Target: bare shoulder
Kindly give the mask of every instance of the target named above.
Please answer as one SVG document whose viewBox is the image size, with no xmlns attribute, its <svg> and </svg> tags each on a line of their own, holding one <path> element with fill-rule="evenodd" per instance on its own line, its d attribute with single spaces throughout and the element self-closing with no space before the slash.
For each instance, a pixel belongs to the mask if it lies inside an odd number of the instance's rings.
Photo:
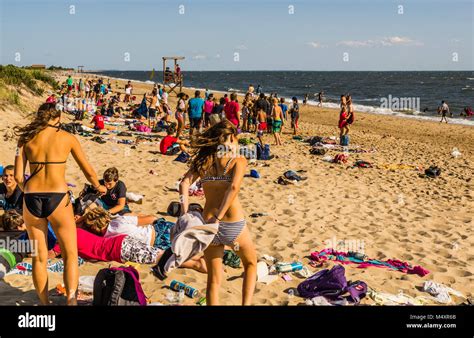
<svg viewBox="0 0 474 338">
<path fill-rule="evenodd" d="M 237 157 L 236 157 L 234 161 L 235 165 L 243 166 L 247 166 L 248 161 L 247 160 L 244 156 L 239 156 Z"/>
</svg>

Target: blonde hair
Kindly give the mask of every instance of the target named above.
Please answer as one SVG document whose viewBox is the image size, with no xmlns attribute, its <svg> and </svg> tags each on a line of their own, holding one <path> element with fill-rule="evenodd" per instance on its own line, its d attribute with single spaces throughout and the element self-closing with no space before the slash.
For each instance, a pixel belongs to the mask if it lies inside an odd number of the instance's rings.
<svg viewBox="0 0 474 338">
<path fill-rule="evenodd" d="M 105 232 L 110 222 L 111 218 L 110 213 L 106 210 L 100 207 L 98 207 L 88 211 L 84 216 L 84 225 L 94 233 L 98 235 L 103 235 Z"/>
</svg>

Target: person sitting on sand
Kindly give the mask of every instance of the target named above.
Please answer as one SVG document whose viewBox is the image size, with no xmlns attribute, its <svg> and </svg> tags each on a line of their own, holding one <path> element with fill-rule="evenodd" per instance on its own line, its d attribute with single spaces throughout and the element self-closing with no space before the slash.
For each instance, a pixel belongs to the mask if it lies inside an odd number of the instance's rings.
<svg viewBox="0 0 474 338">
<path fill-rule="evenodd" d="M 119 174 L 117 168 L 111 167 L 106 170 L 103 175 L 103 179 L 99 181 L 100 184 L 105 186 L 107 190 L 105 194 L 100 197 L 101 205 L 104 209 L 108 210 L 113 215 L 117 214 L 122 215 L 131 213 L 127 203 L 126 198 L 127 189 L 125 183 L 119 180 Z"/>
<path fill-rule="evenodd" d="M 23 208 L 23 192 L 15 181 L 14 174 L 15 169 L 13 165 L 8 165 L 3 168 L 2 179 L 2 183 L 0 183 L 0 208 L 6 211 L 11 210 L 16 210 L 22 214 Z"/>
<path fill-rule="evenodd" d="M 175 124 L 171 124 L 167 130 L 167 135 L 161 140 L 160 145 L 160 152 L 165 155 L 176 155 L 180 151 L 187 152 L 186 146 L 190 143 L 186 141 L 173 136 L 175 134 L 176 130 Z"/>
<path fill-rule="evenodd" d="M 47 225 L 49 221 L 57 236 L 64 255 L 64 283 L 66 287 L 67 303 L 71 305 L 77 305 L 78 270 L 77 247 L 74 216 L 67 185 L 65 180 L 66 160 L 71 153 L 87 179 L 99 193 L 104 193 L 108 190 L 99 183 L 95 172 L 87 160 L 76 137 L 60 128 L 61 112 L 56 109 L 55 104 L 45 103 L 40 106 L 32 122 L 23 127 L 15 127 L 15 133 L 19 138 L 15 161 L 15 180 L 24 192 L 24 202 L 23 217 L 31 240 L 36 241 L 38 254 L 32 258 L 33 268 L 33 279 L 36 290 L 42 304 L 49 304 L 48 296 L 47 257 L 47 247 L 46 243 Z M 31 175 L 25 181 L 25 169 L 28 163 Z"/>
<path fill-rule="evenodd" d="M 242 305 L 251 305 L 256 282 L 256 269 L 257 259 L 255 249 L 244 217 L 244 213 L 238 197 L 239 190 L 247 167 L 247 160 L 242 156 L 236 157 L 238 145 L 237 130 L 234 124 L 227 120 L 223 120 L 192 139 L 191 145 L 194 150 L 190 167 L 179 187 L 181 207 L 181 214 L 187 213 L 189 206 L 189 187 L 200 178 L 204 191 L 206 201 L 202 215 L 207 224 L 219 223 L 218 232 L 210 245 L 204 252 L 208 273 L 206 297 L 208 305 L 219 305 L 219 290 L 223 277 L 223 262 L 224 246 L 233 247 L 237 254 L 241 258 L 244 269 Z M 226 148 L 232 151 L 221 151 Z"/>
<path fill-rule="evenodd" d="M 96 114 L 91 121 L 91 123 L 94 123 L 94 130 L 99 131 L 99 132 L 105 128 L 104 121 L 104 117 L 101 112 L 101 108 L 96 111 Z"/>
<path fill-rule="evenodd" d="M 299 112 L 299 108 L 298 99 L 295 97 L 293 97 L 292 100 L 292 105 L 290 109 L 291 125 L 293 129 L 294 133 L 294 135 L 297 135 L 298 126 L 298 122 L 300 113 Z"/>
<path fill-rule="evenodd" d="M 272 115 L 273 121 L 273 132 L 275 139 L 275 145 L 282 145 L 281 138 L 281 132 L 283 124 L 283 115 L 281 107 L 278 104 L 278 100 L 277 98 L 273 98 L 273 111 Z"/>
</svg>

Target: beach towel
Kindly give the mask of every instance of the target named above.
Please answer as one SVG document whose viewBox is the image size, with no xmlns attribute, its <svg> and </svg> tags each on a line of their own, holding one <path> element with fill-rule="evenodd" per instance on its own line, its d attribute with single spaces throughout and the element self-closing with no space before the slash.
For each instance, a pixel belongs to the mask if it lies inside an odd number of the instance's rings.
<svg viewBox="0 0 474 338">
<path fill-rule="evenodd" d="M 409 263 L 394 259 L 383 261 L 367 258 L 363 254 L 362 257 L 359 253 L 351 252 L 340 252 L 329 248 L 311 253 L 311 260 L 318 262 L 329 260 L 339 261 L 343 264 L 358 264 L 358 268 L 376 267 L 383 268 L 387 268 L 409 274 L 416 274 L 422 277 L 430 273 L 429 271 L 419 266 L 413 266 Z"/>
<path fill-rule="evenodd" d="M 19 262 L 15 267 L 15 268 L 10 271 L 7 275 L 14 274 L 24 275 L 28 275 L 28 276 L 32 275 L 32 264 L 27 262 Z M 62 273 L 64 272 L 64 264 L 63 259 L 59 259 L 58 261 L 53 262 L 52 260 L 48 260 L 47 267 L 47 271 L 49 272 Z M 78 265 L 80 266 L 84 264 L 86 262 L 80 256 L 78 259 Z"/>
<path fill-rule="evenodd" d="M 160 249 L 165 250 L 171 247 L 171 240 L 170 236 L 171 230 L 175 223 L 167 221 L 163 218 L 159 218 L 161 219 L 156 220 L 153 224 L 156 234 L 155 241 L 153 246 Z"/>
</svg>

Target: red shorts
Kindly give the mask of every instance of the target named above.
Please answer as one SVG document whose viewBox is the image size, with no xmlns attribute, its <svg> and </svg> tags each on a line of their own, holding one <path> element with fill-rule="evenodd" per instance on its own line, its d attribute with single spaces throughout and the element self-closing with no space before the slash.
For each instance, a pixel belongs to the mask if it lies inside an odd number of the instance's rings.
<svg viewBox="0 0 474 338">
<path fill-rule="evenodd" d="M 265 122 L 260 122 L 258 126 L 258 130 L 263 131 L 265 131 L 267 128 L 267 123 Z"/>
</svg>

